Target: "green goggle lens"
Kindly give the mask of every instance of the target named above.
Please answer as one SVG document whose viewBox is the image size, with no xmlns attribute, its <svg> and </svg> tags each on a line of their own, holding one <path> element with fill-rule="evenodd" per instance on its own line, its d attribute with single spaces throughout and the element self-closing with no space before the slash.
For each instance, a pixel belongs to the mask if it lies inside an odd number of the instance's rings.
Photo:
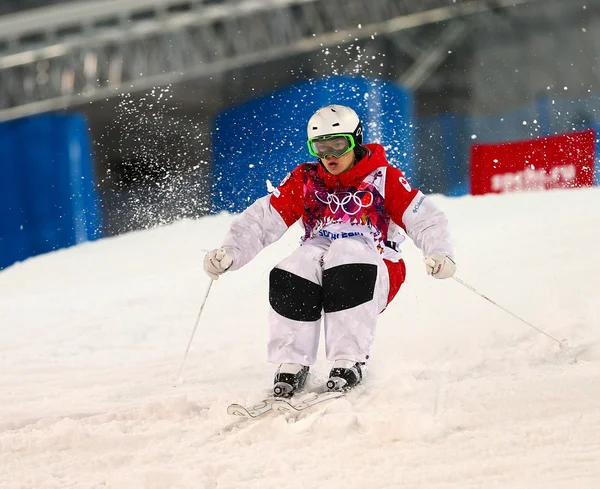
<svg viewBox="0 0 600 489">
<path fill-rule="evenodd" d="M 308 140 L 308 147 L 310 154 L 319 158 L 324 158 L 329 155 L 338 158 L 347 153 L 355 147 L 355 142 L 353 136 L 349 134 L 336 134 L 332 135 L 316 137 Z"/>
</svg>

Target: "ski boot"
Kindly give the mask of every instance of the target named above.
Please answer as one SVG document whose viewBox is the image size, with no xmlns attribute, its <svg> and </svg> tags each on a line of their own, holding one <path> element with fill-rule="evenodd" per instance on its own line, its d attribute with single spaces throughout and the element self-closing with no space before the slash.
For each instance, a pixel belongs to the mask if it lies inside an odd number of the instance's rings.
<svg viewBox="0 0 600 489">
<path fill-rule="evenodd" d="M 326 384 L 327 388 L 332 391 L 338 391 L 352 388 L 360 383 L 363 377 L 364 362 L 356 362 L 348 360 L 336 360 L 330 372 L 329 379 Z"/>
<path fill-rule="evenodd" d="M 280 397 L 287 398 L 292 397 L 295 392 L 303 387 L 306 381 L 309 369 L 309 367 L 298 364 L 285 363 L 280 365 L 275 375 L 273 392 L 276 397 Z"/>
</svg>

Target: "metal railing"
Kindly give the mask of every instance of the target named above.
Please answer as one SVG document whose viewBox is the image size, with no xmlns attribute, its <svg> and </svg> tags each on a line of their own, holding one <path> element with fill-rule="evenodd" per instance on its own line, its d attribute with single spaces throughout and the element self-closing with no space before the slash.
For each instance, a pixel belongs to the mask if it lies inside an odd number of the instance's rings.
<svg viewBox="0 0 600 489">
<path fill-rule="evenodd" d="M 0 120 L 6 120 L 153 87 L 217 73 L 234 68 L 316 50 L 324 47 L 386 34 L 423 25 L 475 14 L 495 8 L 510 7 L 530 0 L 481 0 L 290 0 L 209 2 L 200 0 L 107 0 L 56 6 L 14 16 L 0 17 Z M 436 64 L 424 57 L 422 63 L 425 68 Z"/>
</svg>

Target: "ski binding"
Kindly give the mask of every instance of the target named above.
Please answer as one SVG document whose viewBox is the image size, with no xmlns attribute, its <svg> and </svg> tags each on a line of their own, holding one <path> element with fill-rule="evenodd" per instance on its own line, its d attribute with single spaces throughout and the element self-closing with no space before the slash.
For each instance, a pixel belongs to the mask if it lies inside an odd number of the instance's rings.
<svg viewBox="0 0 600 489">
<path fill-rule="evenodd" d="M 294 403 L 286 399 L 277 399 L 272 402 L 272 409 L 277 411 L 288 412 L 301 412 L 317 404 L 333 399 L 341 397 L 345 395 L 345 391 L 325 391 L 327 392 L 318 393 L 306 398 L 299 402 Z"/>
</svg>

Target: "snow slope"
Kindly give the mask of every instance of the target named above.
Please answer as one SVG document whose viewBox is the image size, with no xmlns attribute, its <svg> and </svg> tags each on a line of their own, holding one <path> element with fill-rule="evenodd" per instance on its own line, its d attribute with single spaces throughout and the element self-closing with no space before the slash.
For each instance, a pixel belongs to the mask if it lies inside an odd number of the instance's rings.
<svg viewBox="0 0 600 489">
<path fill-rule="evenodd" d="M 268 271 L 296 246 L 301 230 L 296 226 L 243 270 L 227 274 L 213 286 L 184 370 L 184 382 L 175 386 L 174 381 L 208 281 L 202 270 L 203 249 L 218 245 L 232 217 L 225 214 L 104 240 L 32 259 L 0 272 L 0 489 L 101 488 L 120 489 L 213 488 L 382 488 L 600 488 L 600 276 L 596 262 L 600 236 L 600 188 L 451 199 L 433 196 L 449 216 L 454 232 L 460 279 L 558 339 L 567 338 L 569 347 L 561 350 L 558 345 L 453 281 L 437 281 L 425 275 L 419 251 L 408 241 L 404 247 L 409 276 L 398 297 L 381 316 L 367 382 L 343 399 L 333 401 L 297 417 L 274 413 L 259 420 L 238 419 L 225 414 L 228 402 L 255 402 L 270 391 L 274 367 L 265 362 Z M 309 383 L 314 387 L 326 377 L 329 365 L 321 356 Z"/>
</svg>

